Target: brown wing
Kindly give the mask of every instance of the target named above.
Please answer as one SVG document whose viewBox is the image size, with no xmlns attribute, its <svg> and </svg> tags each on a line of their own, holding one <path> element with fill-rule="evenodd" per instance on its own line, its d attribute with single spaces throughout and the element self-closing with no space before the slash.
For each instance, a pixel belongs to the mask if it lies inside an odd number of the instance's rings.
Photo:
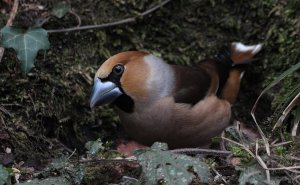
<svg viewBox="0 0 300 185">
<path fill-rule="evenodd" d="M 240 64 L 247 63 L 256 53 L 260 51 L 262 46 L 260 44 L 256 45 L 248 46 L 244 45 L 241 43 L 232 43 L 231 51 L 225 50 L 220 51 L 213 60 L 206 60 L 197 66 L 193 67 L 173 66 L 176 74 L 176 87 L 173 95 L 176 103 L 185 103 L 189 104 L 194 105 L 204 98 L 206 96 L 212 94 L 216 94 L 221 98 L 233 103 L 237 96 L 239 90 L 240 84 L 241 68 Z"/>
<path fill-rule="evenodd" d="M 206 96 L 210 88 L 211 84 L 211 78 L 208 72 L 205 70 L 199 67 L 193 67 L 175 66 L 171 66 L 174 68 L 176 79 L 176 87 L 174 90 L 173 96 L 176 103 L 185 103 L 189 104 L 194 105 L 197 103 Z"/>
</svg>

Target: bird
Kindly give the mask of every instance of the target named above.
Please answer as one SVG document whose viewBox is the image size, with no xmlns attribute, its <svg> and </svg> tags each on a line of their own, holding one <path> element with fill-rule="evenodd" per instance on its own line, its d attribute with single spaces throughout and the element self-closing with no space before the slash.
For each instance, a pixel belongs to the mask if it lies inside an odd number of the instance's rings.
<svg viewBox="0 0 300 185">
<path fill-rule="evenodd" d="M 244 71 L 242 66 L 256 60 L 253 58 L 262 48 L 262 44 L 246 45 L 240 42 L 234 42 L 226 49 L 222 50 L 211 59 L 206 59 L 193 66 L 176 65 L 167 63 L 163 59 L 145 51 L 127 51 L 119 53 L 107 59 L 96 72 L 90 100 L 90 108 L 111 103 L 118 115 L 122 126 L 127 134 L 135 141 L 143 145 L 150 146 L 156 141 L 167 143 L 170 149 L 192 147 L 208 147 L 213 137 L 220 135 L 225 128 L 229 126 L 233 116 L 231 108 L 236 100 L 240 88 L 240 84 Z"/>
</svg>

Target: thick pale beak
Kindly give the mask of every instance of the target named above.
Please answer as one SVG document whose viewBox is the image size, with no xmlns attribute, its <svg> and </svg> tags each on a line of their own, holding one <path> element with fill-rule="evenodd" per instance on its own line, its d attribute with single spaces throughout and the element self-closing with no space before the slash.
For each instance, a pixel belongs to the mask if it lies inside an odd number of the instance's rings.
<svg viewBox="0 0 300 185">
<path fill-rule="evenodd" d="M 122 93 L 115 83 L 109 81 L 105 82 L 102 82 L 100 79 L 96 78 L 95 78 L 91 96 L 90 103 L 90 107 L 92 108 L 95 106 L 101 105 L 112 102 L 118 97 L 121 95 L 122 95 Z"/>
</svg>

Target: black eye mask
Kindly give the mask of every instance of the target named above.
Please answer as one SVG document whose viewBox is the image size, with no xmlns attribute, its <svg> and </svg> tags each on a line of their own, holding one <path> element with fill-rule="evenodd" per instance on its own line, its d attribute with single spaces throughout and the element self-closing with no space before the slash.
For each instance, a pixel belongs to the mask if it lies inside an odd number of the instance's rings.
<svg viewBox="0 0 300 185">
<path fill-rule="evenodd" d="M 123 94 L 116 99 L 113 103 L 115 105 L 123 111 L 127 113 L 132 113 L 134 109 L 134 102 L 132 98 L 125 93 L 121 85 L 120 80 L 125 69 L 125 67 L 121 64 L 117 64 L 112 70 L 112 71 L 109 75 L 109 76 L 103 79 L 99 79 L 103 82 L 108 81 L 115 83 Z"/>
</svg>

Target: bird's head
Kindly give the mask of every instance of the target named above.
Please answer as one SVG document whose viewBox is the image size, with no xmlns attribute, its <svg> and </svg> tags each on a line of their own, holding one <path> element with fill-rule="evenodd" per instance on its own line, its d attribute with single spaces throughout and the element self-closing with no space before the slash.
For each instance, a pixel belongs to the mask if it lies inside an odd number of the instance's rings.
<svg viewBox="0 0 300 185">
<path fill-rule="evenodd" d="M 150 55 L 146 52 L 138 51 L 127 51 L 115 55 L 111 57 L 102 64 L 95 75 L 93 88 L 90 101 L 90 107 L 101 105 L 108 103 L 114 102 L 118 103 L 119 102 L 127 104 L 133 103 L 133 100 L 138 99 L 142 99 L 148 97 L 149 92 L 147 88 L 147 83 L 145 83 L 148 78 L 150 69 L 145 60 L 145 56 Z"/>
<path fill-rule="evenodd" d="M 93 88 L 90 101 L 90 107 L 101 105 L 113 102 L 120 108 L 128 112 L 133 111 L 133 104 L 138 103 L 147 104 L 160 97 L 166 96 L 170 94 L 174 83 L 173 72 L 170 66 L 161 59 L 146 52 L 140 51 L 127 51 L 115 55 L 111 57 L 102 64 L 95 75 Z"/>
</svg>

